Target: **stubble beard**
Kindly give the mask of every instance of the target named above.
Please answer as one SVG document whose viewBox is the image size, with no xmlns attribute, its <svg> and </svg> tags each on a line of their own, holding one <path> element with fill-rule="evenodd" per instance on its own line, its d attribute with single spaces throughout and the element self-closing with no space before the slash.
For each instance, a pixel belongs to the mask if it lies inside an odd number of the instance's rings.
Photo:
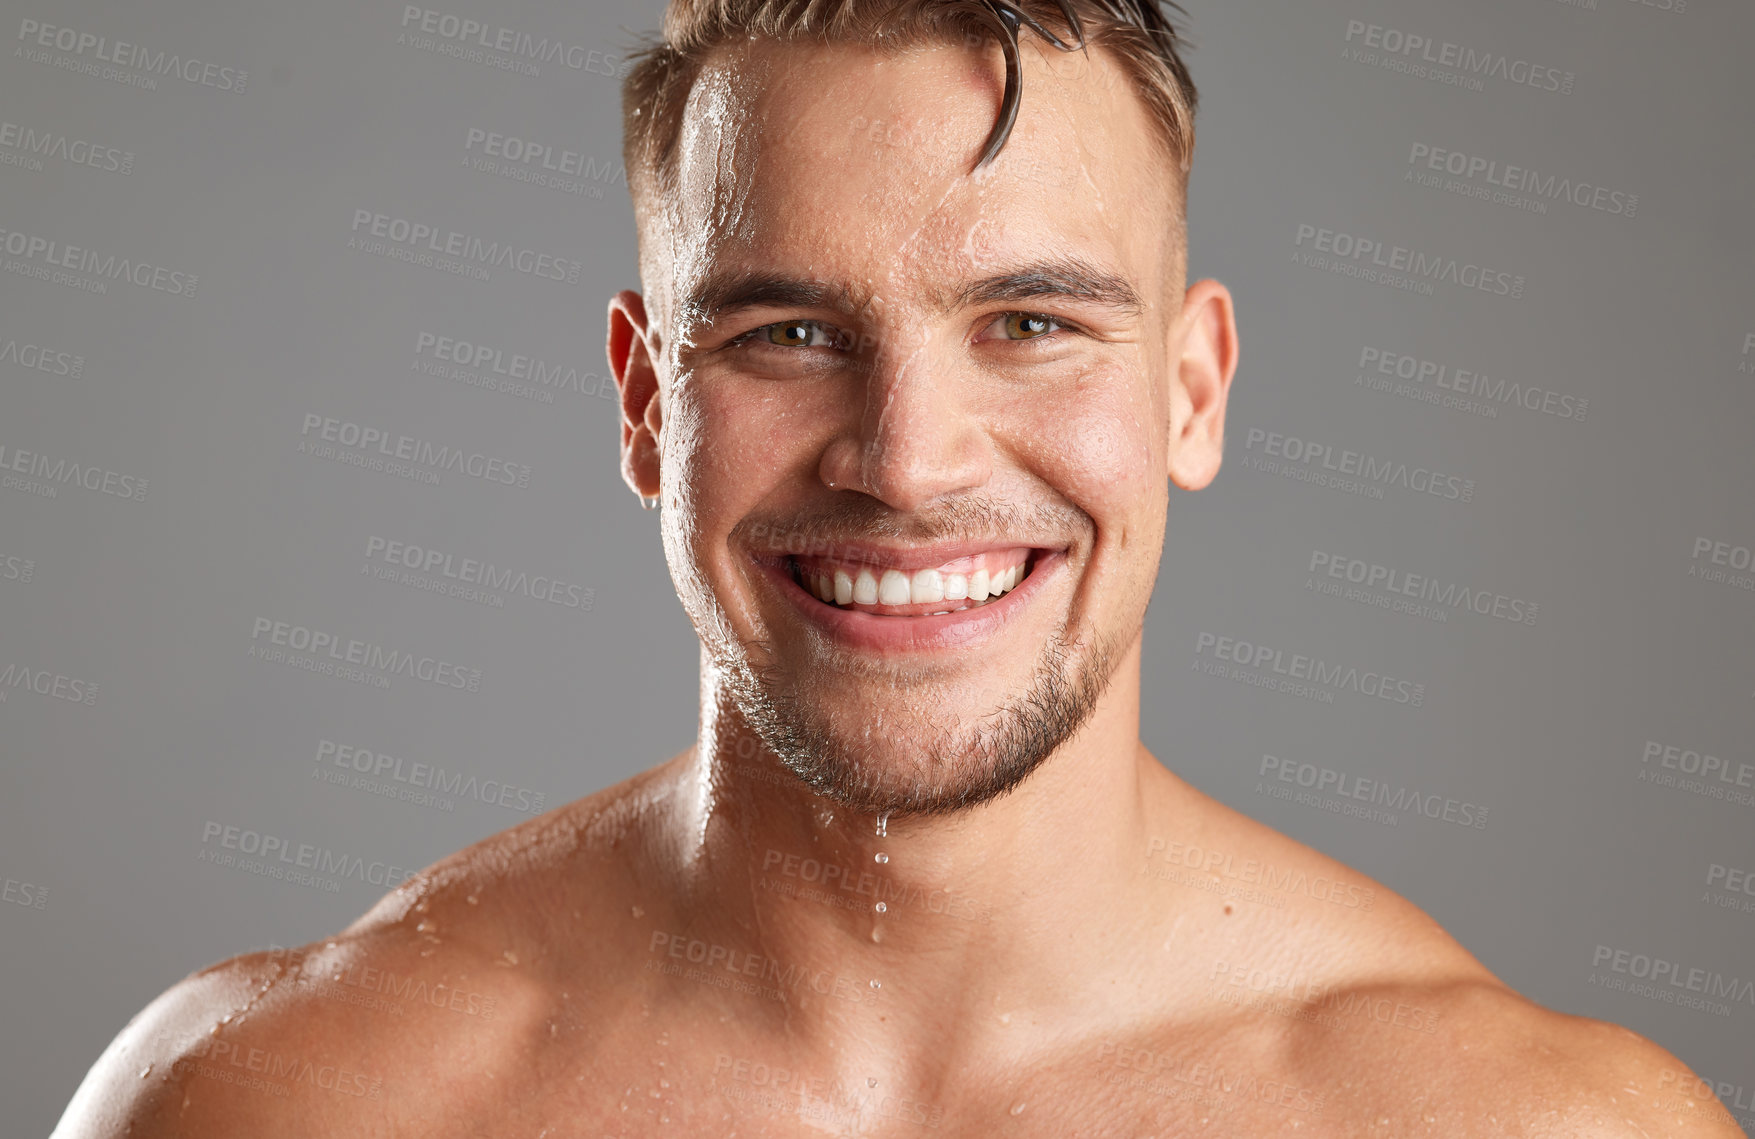
<svg viewBox="0 0 1755 1139">
<path fill-rule="evenodd" d="M 1035 662 L 1029 684 L 990 714 L 929 718 L 914 709 L 903 712 L 903 720 L 853 731 L 837 726 L 818 701 L 803 694 L 794 676 L 776 665 L 755 665 L 744 651 L 715 652 L 727 691 L 748 726 L 787 769 L 816 793 L 853 811 L 895 817 L 954 814 L 1012 792 L 1090 719 L 1113 674 L 1120 655 L 1105 638 L 1069 640 L 1064 622 L 1049 639 Z M 873 668 L 873 676 L 855 683 L 885 683 L 884 674 Z M 897 763 L 898 747 L 912 753 L 905 763 Z M 834 669 L 836 680 L 845 682 L 846 674 Z"/>
</svg>

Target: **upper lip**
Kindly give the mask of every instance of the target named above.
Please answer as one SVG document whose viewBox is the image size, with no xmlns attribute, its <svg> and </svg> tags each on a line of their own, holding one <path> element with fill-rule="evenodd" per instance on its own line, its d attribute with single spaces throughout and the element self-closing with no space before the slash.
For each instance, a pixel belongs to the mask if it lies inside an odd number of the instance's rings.
<svg viewBox="0 0 1755 1139">
<path fill-rule="evenodd" d="M 888 545 L 866 541 L 822 541 L 789 549 L 768 551 L 758 548 L 755 552 L 757 561 L 779 564 L 796 557 L 810 557 L 871 567 L 875 570 L 890 569 L 906 572 L 939 567 L 960 559 L 998 551 L 1026 550 L 1033 553 L 1061 549 L 1065 546 L 1018 539 L 995 539 L 991 540 L 956 540 L 914 545 Z"/>
</svg>

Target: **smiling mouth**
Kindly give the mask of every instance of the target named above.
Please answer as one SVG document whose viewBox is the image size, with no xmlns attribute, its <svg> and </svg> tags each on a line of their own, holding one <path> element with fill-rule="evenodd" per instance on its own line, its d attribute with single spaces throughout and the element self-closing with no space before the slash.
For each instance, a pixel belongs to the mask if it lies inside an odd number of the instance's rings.
<svg viewBox="0 0 1755 1139">
<path fill-rule="evenodd" d="M 990 605 L 1030 576 L 1039 551 L 1022 546 L 1016 549 L 987 551 L 932 567 L 910 570 L 797 555 L 786 558 L 786 568 L 795 583 L 818 600 L 841 610 L 902 617 L 943 615 Z"/>
</svg>

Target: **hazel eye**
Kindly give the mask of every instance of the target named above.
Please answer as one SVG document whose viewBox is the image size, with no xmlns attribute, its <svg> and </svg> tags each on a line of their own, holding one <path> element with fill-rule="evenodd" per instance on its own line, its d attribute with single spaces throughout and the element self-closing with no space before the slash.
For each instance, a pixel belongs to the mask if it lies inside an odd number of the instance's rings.
<svg viewBox="0 0 1755 1139">
<path fill-rule="evenodd" d="M 1002 323 L 1005 338 L 1015 340 L 1026 340 L 1039 338 L 1056 330 L 1059 326 L 1052 318 L 1036 314 L 1022 313 L 1011 313 L 1004 317 Z"/>
<path fill-rule="evenodd" d="M 766 330 L 766 338 L 770 344 L 786 347 L 804 347 L 812 344 L 816 330 L 815 326 L 807 322 L 793 321 L 768 326 Z"/>
</svg>

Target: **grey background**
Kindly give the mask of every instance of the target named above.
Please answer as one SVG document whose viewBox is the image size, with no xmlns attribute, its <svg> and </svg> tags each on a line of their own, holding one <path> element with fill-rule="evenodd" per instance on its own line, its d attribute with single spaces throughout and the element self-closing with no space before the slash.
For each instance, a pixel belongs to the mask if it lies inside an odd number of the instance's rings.
<svg viewBox="0 0 1755 1139">
<path fill-rule="evenodd" d="M 7 1133 L 45 1134 L 101 1048 L 146 1001 L 192 969 L 255 946 L 300 944 L 346 925 L 382 892 L 362 874 L 308 886 L 213 863 L 212 822 L 411 870 L 526 817 L 628 777 L 690 743 L 697 647 L 668 581 L 654 525 L 616 475 L 616 409 L 603 375 L 603 303 L 638 278 L 618 137 L 618 62 L 660 10 L 651 0 L 430 5 L 567 46 L 534 77 L 402 43 L 402 3 L 4 2 L 0 124 L 132 154 L 126 173 L 0 145 L 0 228 L 198 276 L 193 297 L 110 279 L 102 294 L 24 274 L 43 259 L 0 254 L 0 446 L 148 481 L 135 500 L 56 482 L 53 498 L 14 484 L 0 495 L 0 853 Z M 1755 351 L 1752 110 L 1755 9 L 1741 0 L 1442 3 L 1431 0 L 1191 0 L 1192 70 L 1203 97 L 1190 203 L 1191 277 L 1218 276 L 1238 297 L 1243 345 L 1224 472 L 1209 491 L 1177 497 L 1147 635 L 1145 741 L 1176 771 L 1215 795 L 1374 876 L 1423 907 L 1511 985 L 1549 1006 L 1632 1026 L 1713 1080 L 1755 1134 L 1755 1004 L 1731 1000 L 1725 1016 L 1609 988 L 1599 946 L 1755 980 L 1755 911 L 1719 907 L 1706 885 L 1711 863 L 1755 871 L 1755 806 L 1641 780 L 1647 741 L 1755 763 L 1755 585 L 1709 580 L 1698 539 L 1755 547 Z M 359 209 L 580 261 L 573 285 L 496 267 L 485 282 L 348 248 Z M 529 465 L 525 489 L 445 471 L 436 486 L 299 453 L 310 413 Z M 257 619 L 281 621 L 481 670 L 473 693 L 398 675 L 386 689 L 251 656 Z M 1377 500 L 1250 469 L 1252 427 L 1474 480 L 1468 503 L 1389 486 Z M 1525 276 L 1518 299 L 1440 283 L 1424 296 L 1297 263 L 1301 224 Z M 1452 609 L 1443 622 L 1307 590 L 1318 550 L 1538 604 L 1533 625 Z M 1203 631 L 1424 684 L 1420 708 L 1340 690 L 1327 703 L 1207 674 Z M 1589 401 L 1582 420 L 1498 402 L 1494 419 L 1357 384 L 1362 350 L 1380 348 Z M 1419 142 L 1639 196 L 1633 217 L 1555 200 L 1541 213 L 1406 180 Z M 1264 754 L 1488 807 L 1480 830 L 1400 811 L 1391 825 L 1263 793 Z M 1569 95 L 1486 77 L 1475 91 L 1348 58 L 1350 20 L 1572 72 Z M 364 573 L 374 535 L 568 583 L 570 606 L 504 590 L 497 608 Z M 159 74 L 152 90 L 25 52 L 29 19 L 246 72 L 241 92 Z M 324 739 L 513 786 L 512 807 L 461 792 L 411 802 L 317 777 Z M 423 331 L 542 359 L 567 379 L 545 403 L 417 370 Z M 471 127 L 578 155 L 578 187 L 543 186 L 469 166 Z"/>
</svg>

